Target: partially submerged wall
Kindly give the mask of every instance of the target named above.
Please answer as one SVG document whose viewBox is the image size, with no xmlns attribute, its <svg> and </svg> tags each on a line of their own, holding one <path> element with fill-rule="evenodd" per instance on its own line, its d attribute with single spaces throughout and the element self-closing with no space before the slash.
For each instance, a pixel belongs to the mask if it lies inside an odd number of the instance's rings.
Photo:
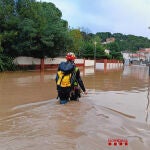
<svg viewBox="0 0 150 150">
<path fill-rule="evenodd" d="M 110 68 L 115 68 L 121 65 L 121 66 L 123 65 L 121 61 L 117 60 L 109 60 L 105 59 L 101 60 L 96 60 L 96 65 L 95 65 L 94 60 L 84 59 L 75 59 L 75 62 L 76 66 L 80 66 L 87 67 L 94 66 L 94 64 L 96 68 L 101 69 L 108 68 L 112 69 Z M 25 57 L 21 56 L 22 57 L 18 57 L 14 59 L 14 62 L 16 65 L 25 66 L 35 65 L 35 69 L 40 69 L 41 65 L 41 60 L 38 58 L 29 57 Z M 67 59 L 63 58 L 57 57 L 59 58 L 44 58 L 44 67 L 45 69 L 56 68 L 60 62 L 61 63 L 63 61 L 67 61 L 65 60 Z"/>
</svg>

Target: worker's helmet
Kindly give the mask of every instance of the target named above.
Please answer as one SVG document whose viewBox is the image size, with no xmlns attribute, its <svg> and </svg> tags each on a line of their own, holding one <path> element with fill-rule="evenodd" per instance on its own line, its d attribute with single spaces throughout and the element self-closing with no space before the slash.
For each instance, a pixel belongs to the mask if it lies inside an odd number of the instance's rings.
<svg viewBox="0 0 150 150">
<path fill-rule="evenodd" d="M 74 53 L 70 52 L 68 53 L 67 53 L 66 57 L 67 61 L 74 61 L 75 59 L 76 58 Z"/>
</svg>

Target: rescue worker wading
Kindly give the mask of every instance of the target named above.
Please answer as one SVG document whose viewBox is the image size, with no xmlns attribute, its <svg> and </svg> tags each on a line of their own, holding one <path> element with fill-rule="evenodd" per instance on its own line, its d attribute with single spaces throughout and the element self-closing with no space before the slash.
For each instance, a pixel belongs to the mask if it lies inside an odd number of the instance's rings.
<svg viewBox="0 0 150 150">
<path fill-rule="evenodd" d="M 86 94 L 87 94 L 85 87 L 82 80 L 80 76 L 80 71 L 78 67 L 76 67 L 74 61 L 76 57 L 75 57 L 74 53 L 71 52 L 66 55 L 66 62 L 62 62 L 59 64 L 57 73 L 56 78 L 57 89 L 58 93 L 58 97 L 60 100 L 60 104 L 64 104 L 68 102 L 69 100 L 73 100 L 78 101 L 80 96 L 81 88 L 85 95 Z"/>
</svg>

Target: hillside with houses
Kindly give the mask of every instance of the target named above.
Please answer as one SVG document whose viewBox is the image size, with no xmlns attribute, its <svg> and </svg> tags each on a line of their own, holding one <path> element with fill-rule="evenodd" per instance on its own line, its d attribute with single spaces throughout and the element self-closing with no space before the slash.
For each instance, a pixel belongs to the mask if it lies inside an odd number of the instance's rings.
<svg viewBox="0 0 150 150">
<path fill-rule="evenodd" d="M 102 44 L 105 45 L 106 45 L 107 49 L 108 52 L 108 49 L 110 54 L 115 56 L 115 53 L 117 56 L 117 53 L 122 52 L 120 53 L 124 56 L 123 57 L 125 64 L 133 63 L 134 64 L 146 64 L 150 62 L 150 40 L 147 38 L 139 36 L 129 35 L 124 35 L 120 33 L 110 34 L 112 33 L 107 32 L 105 33 L 98 33 L 98 34 L 103 41 Z"/>
</svg>

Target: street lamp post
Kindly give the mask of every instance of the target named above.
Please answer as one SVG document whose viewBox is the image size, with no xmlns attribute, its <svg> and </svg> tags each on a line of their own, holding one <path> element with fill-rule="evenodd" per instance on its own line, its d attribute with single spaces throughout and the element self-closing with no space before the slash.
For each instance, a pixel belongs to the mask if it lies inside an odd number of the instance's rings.
<svg viewBox="0 0 150 150">
<path fill-rule="evenodd" d="M 94 45 L 94 66 L 96 66 L 96 46 L 97 42 L 95 40 Z"/>
</svg>

